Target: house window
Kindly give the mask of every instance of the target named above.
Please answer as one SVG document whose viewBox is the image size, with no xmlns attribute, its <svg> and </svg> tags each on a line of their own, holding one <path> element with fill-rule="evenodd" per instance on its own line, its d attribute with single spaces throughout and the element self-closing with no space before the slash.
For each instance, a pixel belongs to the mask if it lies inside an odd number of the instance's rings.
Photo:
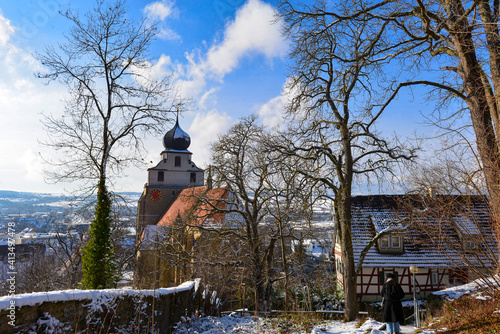
<svg viewBox="0 0 500 334">
<path fill-rule="evenodd" d="M 337 270 L 342 276 L 344 273 L 344 266 L 340 259 L 338 257 L 337 260 Z"/>
<path fill-rule="evenodd" d="M 190 173 L 190 182 L 192 183 L 196 183 L 196 173 Z"/>
<path fill-rule="evenodd" d="M 157 177 L 157 181 L 159 182 L 163 182 L 164 180 L 164 173 L 163 171 L 159 171 Z"/>
<path fill-rule="evenodd" d="M 380 242 L 380 246 L 383 248 L 389 248 L 389 237 L 382 237 Z"/>
<path fill-rule="evenodd" d="M 398 235 L 388 235 L 390 236 L 385 236 L 380 238 L 379 243 L 379 251 L 383 253 L 383 252 L 394 253 L 402 253 L 403 251 L 403 244 L 402 237 Z"/>
<path fill-rule="evenodd" d="M 477 246 L 476 242 L 473 240 L 467 240 L 466 243 L 467 243 L 468 249 L 473 250 L 477 250 L 478 247 Z"/>
<path fill-rule="evenodd" d="M 401 237 L 399 236 L 391 236 L 391 247 L 394 248 L 400 248 L 401 246 L 401 241 L 400 243 Z"/>
<path fill-rule="evenodd" d="M 175 167 L 180 167 L 181 165 L 181 157 L 179 156 L 175 156 Z"/>
<path fill-rule="evenodd" d="M 379 283 L 380 285 L 384 284 L 387 278 L 387 275 L 391 273 L 395 275 L 396 279 L 397 282 L 398 280 L 398 273 L 397 271 L 389 270 L 380 270 L 379 273 Z"/>
<path fill-rule="evenodd" d="M 431 282 L 433 286 L 439 286 L 439 274 L 437 270 L 432 270 L 431 273 Z"/>
</svg>

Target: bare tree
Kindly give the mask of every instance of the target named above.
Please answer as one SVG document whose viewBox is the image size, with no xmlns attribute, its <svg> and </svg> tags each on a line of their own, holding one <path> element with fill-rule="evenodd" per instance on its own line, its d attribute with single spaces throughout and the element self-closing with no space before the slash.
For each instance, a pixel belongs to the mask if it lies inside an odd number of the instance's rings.
<svg viewBox="0 0 500 334">
<path fill-rule="evenodd" d="M 244 265 L 247 255 L 243 242 L 232 234 L 227 232 L 232 230 L 230 221 L 217 222 L 216 226 L 210 223 L 212 209 L 204 210 L 204 203 L 208 198 L 207 192 L 198 194 L 193 193 L 189 195 L 180 195 L 193 204 L 188 211 L 178 215 L 170 226 L 159 226 L 154 232 L 148 228 L 142 244 L 138 266 L 140 274 L 136 276 L 138 285 L 142 288 L 150 288 L 172 286 L 176 286 L 186 280 L 200 278 L 203 289 L 216 294 L 216 298 L 210 303 L 210 296 L 205 296 L 205 312 L 209 312 L 215 306 L 220 307 L 229 301 L 232 301 L 237 293 L 242 280 L 247 276 L 248 268 Z M 219 199 L 209 199 L 216 207 L 227 201 Z M 208 220 L 201 226 L 199 225 L 201 220 Z"/>
<path fill-rule="evenodd" d="M 81 255 L 81 249 L 85 243 L 83 234 L 68 233 L 64 234 L 57 233 L 51 241 L 50 239 L 49 246 L 53 257 L 54 257 L 57 264 L 57 269 L 51 274 L 57 275 L 62 284 L 62 288 L 77 288 L 82 277 L 81 262 L 82 262 Z"/>
<path fill-rule="evenodd" d="M 285 0 L 279 9 L 286 24 L 285 34 L 291 39 L 291 63 L 290 89 L 296 93 L 288 107 L 288 112 L 296 118 L 298 126 L 293 127 L 286 136 L 288 143 L 277 148 L 289 155 L 295 155 L 312 164 L 315 168 L 314 172 L 303 173 L 326 189 L 324 194 L 329 195 L 334 204 L 335 218 L 341 250 L 344 269 L 345 315 L 346 320 L 353 320 L 357 315 L 356 272 L 351 235 L 351 195 L 356 181 L 365 182 L 374 176 L 384 177 L 391 173 L 394 166 L 398 161 L 408 161 L 415 157 L 415 150 L 398 142 L 385 140 L 376 132 L 375 127 L 383 112 L 383 101 L 393 82 L 382 66 L 389 57 L 388 42 L 385 38 L 386 25 L 373 25 L 366 19 L 359 19 L 353 24 L 346 24 L 334 16 L 325 15 L 325 3 L 317 2 L 312 8 L 298 9 Z M 349 4 L 339 4 L 339 10 L 348 11 Z"/>
<path fill-rule="evenodd" d="M 299 189 L 300 181 L 293 179 L 301 174 L 295 173 L 287 173 L 282 167 L 276 153 L 268 149 L 266 139 L 268 135 L 264 129 L 257 124 L 256 116 L 250 116 L 235 125 L 212 146 L 212 169 L 214 176 L 214 185 L 229 186 L 231 196 L 227 205 L 224 209 L 213 207 L 214 210 L 225 214 L 227 223 L 233 227 L 223 232 L 239 240 L 244 245 L 246 260 L 246 265 L 250 274 L 249 283 L 254 292 L 255 309 L 259 311 L 268 311 L 271 307 L 271 294 L 273 283 L 278 279 L 283 279 L 276 270 L 275 259 L 278 243 L 282 243 L 281 252 L 285 251 L 284 244 L 284 238 L 288 236 L 284 226 L 292 216 L 291 206 L 298 202 L 299 192 L 295 195 L 291 192 Z M 285 183 L 289 188 L 285 189 Z"/>
<path fill-rule="evenodd" d="M 268 211 L 268 219 L 272 234 L 277 236 L 279 243 L 279 250 L 275 256 L 275 261 L 280 263 L 267 263 L 277 268 L 281 268 L 281 273 L 272 277 L 268 271 L 266 278 L 266 293 L 270 294 L 266 298 L 271 299 L 272 286 L 277 281 L 283 281 L 284 307 L 286 312 L 291 303 L 290 292 L 292 288 L 293 278 L 299 276 L 301 265 L 298 266 L 291 251 L 291 244 L 302 237 L 310 236 L 314 202 L 316 197 L 314 191 L 314 184 L 300 172 L 306 169 L 302 160 L 297 157 L 284 155 L 274 149 L 276 137 L 270 136 L 271 142 L 264 142 L 267 157 L 276 167 L 275 173 L 270 174 L 264 181 L 268 192 L 269 200 L 266 204 Z M 305 283 L 309 287 L 309 280 L 303 279 L 298 286 L 303 287 Z"/>
<path fill-rule="evenodd" d="M 401 73 L 402 77 L 394 93 L 387 102 L 391 101 L 401 88 L 417 85 L 427 85 L 438 93 L 439 107 L 443 107 L 443 102 L 456 100 L 465 105 L 468 110 L 476 139 L 476 143 L 496 223 L 497 234 L 500 234 L 499 218 L 500 214 L 500 153 L 499 149 L 500 135 L 500 35 L 499 31 L 500 5 L 498 1 L 425 0 L 385 1 L 356 0 L 348 2 L 348 6 L 331 7 L 326 8 L 323 2 L 318 7 L 304 8 L 302 15 L 319 20 L 329 20 L 332 26 L 341 26 L 356 27 L 363 21 L 368 25 L 379 28 L 387 42 L 388 58 L 399 61 L 399 69 L 391 68 Z M 284 1 L 286 9 L 290 6 L 289 1 Z M 443 120 L 451 115 L 443 114 Z M 452 108 L 451 114 L 455 113 L 456 108 Z"/>
<path fill-rule="evenodd" d="M 484 180 L 484 176 L 480 159 L 475 153 L 470 142 L 460 142 L 455 137 L 443 139 L 440 146 L 429 153 L 434 157 L 425 161 L 421 161 L 413 170 L 405 172 L 406 191 L 410 192 L 444 194 L 463 194 L 461 195 L 473 194 L 482 195 L 487 194 L 487 189 Z"/>
<path fill-rule="evenodd" d="M 107 188 L 111 175 L 118 176 L 129 163 L 140 161 L 143 135 L 148 132 L 161 130 L 165 122 L 170 120 L 169 116 L 175 102 L 173 91 L 168 79 L 153 80 L 145 74 L 151 63 L 148 53 L 148 48 L 156 33 L 156 25 L 145 20 L 134 23 L 127 15 L 125 1 L 120 0 L 109 4 L 97 1 L 95 8 L 82 17 L 77 12 L 69 10 L 62 14 L 73 25 L 64 43 L 47 47 L 43 53 L 38 53 L 37 57 L 46 69 L 36 75 L 49 82 L 55 80 L 68 87 L 70 93 L 62 117 L 57 117 L 50 115 L 45 117 L 44 124 L 51 138 L 45 144 L 58 152 L 58 160 L 49 161 L 57 169 L 48 176 L 56 182 L 62 181 L 79 182 L 82 192 L 93 193 L 98 187 L 98 202 L 96 206 L 96 216 L 90 228 L 91 237 L 87 251 L 88 259 L 84 261 L 84 273 L 90 272 L 95 278 L 101 272 L 111 272 L 113 248 L 110 242 L 110 227 L 111 221 Z M 113 279 L 107 274 L 91 284 L 86 273 L 83 280 L 92 288 L 111 286 Z"/>
<path fill-rule="evenodd" d="M 212 169 L 216 184 L 229 186 L 234 197 L 234 203 L 225 210 L 228 218 L 233 211 L 234 222 L 238 227 L 233 231 L 245 244 L 249 260 L 250 276 L 250 282 L 255 294 L 255 310 L 266 311 L 271 306 L 265 298 L 266 292 L 266 268 L 270 267 L 267 262 L 272 258 L 277 239 L 273 236 L 264 236 L 261 228 L 267 213 L 265 204 L 268 199 L 265 192 L 265 179 L 270 173 L 268 162 L 264 157 L 261 141 L 264 131 L 257 123 L 255 115 L 243 120 L 234 126 L 212 146 Z"/>
</svg>

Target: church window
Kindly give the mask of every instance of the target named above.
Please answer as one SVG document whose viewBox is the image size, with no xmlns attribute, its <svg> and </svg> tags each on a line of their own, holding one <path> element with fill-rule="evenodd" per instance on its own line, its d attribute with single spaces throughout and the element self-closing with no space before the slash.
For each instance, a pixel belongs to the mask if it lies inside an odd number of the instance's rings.
<svg viewBox="0 0 500 334">
<path fill-rule="evenodd" d="M 179 156 L 175 156 L 175 167 L 180 167 L 181 165 L 181 157 Z"/>
<path fill-rule="evenodd" d="M 163 182 L 164 180 L 164 173 L 163 171 L 159 171 L 158 174 L 157 181 L 159 182 Z"/>
<path fill-rule="evenodd" d="M 190 173 L 190 182 L 192 183 L 196 183 L 196 173 Z"/>
</svg>

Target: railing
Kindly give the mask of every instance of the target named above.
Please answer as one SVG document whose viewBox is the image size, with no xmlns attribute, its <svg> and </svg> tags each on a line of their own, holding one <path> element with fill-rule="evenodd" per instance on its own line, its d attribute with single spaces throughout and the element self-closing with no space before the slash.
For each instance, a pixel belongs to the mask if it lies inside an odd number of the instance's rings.
<svg viewBox="0 0 500 334">
<path fill-rule="evenodd" d="M 345 311 L 331 311 L 327 310 L 305 311 L 289 311 L 281 310 L 261 311 L 239 310 L 233 311 L 225 311 L 221 313 L 225 314 L 236 313 L 242 316 L 257 316 L 255 315 L 266 317 L 271 317 L 276 315 L 285 314 L 316 314 L 324 316 L 343 316 L 345 313 Z M 357 314 L 364 315 L 368 315 L 368 312 L 361 311 Z"/>
</svg>

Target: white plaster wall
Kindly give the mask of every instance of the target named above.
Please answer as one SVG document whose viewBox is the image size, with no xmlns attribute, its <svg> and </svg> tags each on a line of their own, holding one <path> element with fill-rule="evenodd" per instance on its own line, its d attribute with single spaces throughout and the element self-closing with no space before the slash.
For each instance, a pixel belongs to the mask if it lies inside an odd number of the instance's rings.
<svg viewBox="0 0 500 334">
<path fill-rule="evenodd" d="M 204 172 L 194 164 L 191 160 L 192 153 L 188 151 L 179 151 L 171 150 L 162 152 L 162 160 L 155 167 L 148 170 L 148 186 L 172 186 L 177 187 L 198 186 L 202 186 L 204 183 Z M 175 157 L 177 156 L 181 157 L 181 162 L 180 166 L 175 166 Z M 158 181 L 158 172 L 164 172 L 164 181 Z M 191 183 L 191 173 L 196 173 L 196 183 Z"/>
</svg>

